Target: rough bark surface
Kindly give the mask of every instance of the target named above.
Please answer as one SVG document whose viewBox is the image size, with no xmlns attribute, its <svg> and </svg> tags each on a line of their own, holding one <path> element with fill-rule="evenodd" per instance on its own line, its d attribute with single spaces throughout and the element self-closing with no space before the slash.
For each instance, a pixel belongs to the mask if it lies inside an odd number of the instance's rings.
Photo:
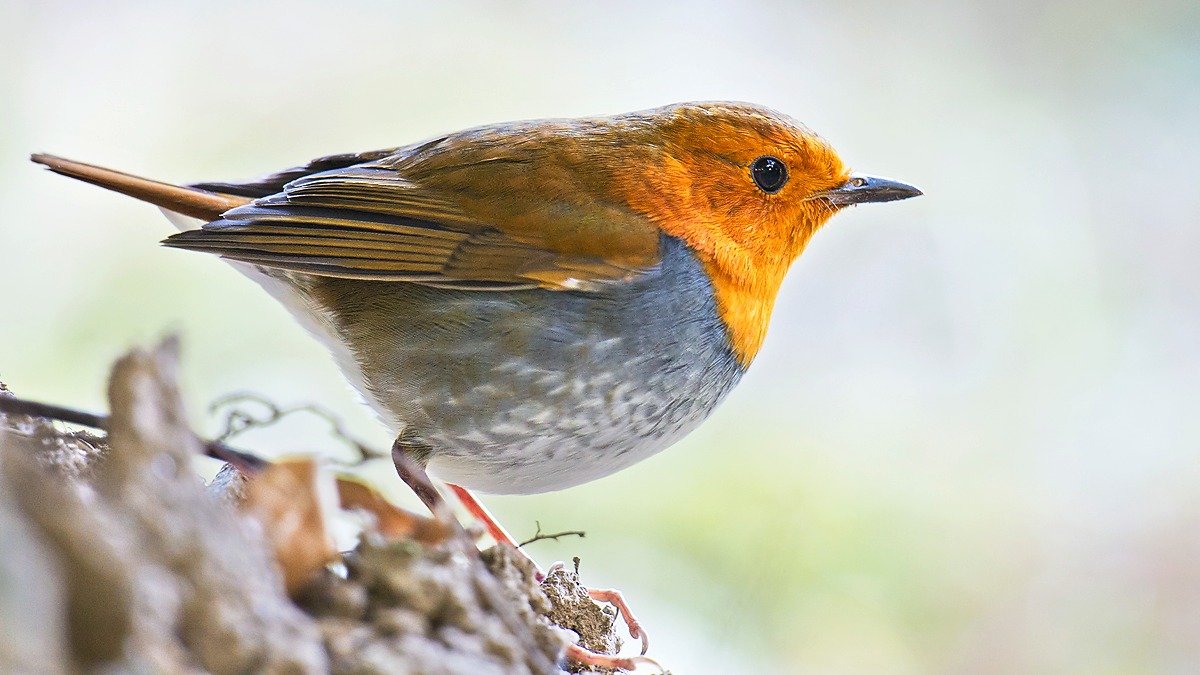
<svg viewBox="0 0 1200 675">
<path fill-rule="evenodd" d="M 135 351 L 115 364 L 109 388 L 110 415 L 107 437 L 66 431 L 45 420 L 0 415 L 0 671 L 52 673 L 102 669 L 113 672 L 316 673 L 560 673 L 557 660 L 577 635 L 560 625 L 579 630 L 590 648 L 613 652 L 619 647 L 611 616 L 590 600 L 574 575 L 556 575 L 539 585 L 524 560 L 499 547 L 485 553 L 483 564 L 458 540 L 433 543 L 387 537 L 367 529 L 357 547 L 289 598 L 284 587 L 277 550 L 268 545 L 263 523 L 240 509 L 250 478 L 227 465 L 208 487 L 202 483 L 192 465 L 201 448 L 186 422 L 175 379 L 176 346 L 169 340 L 154 351 Z"/>
</svg>

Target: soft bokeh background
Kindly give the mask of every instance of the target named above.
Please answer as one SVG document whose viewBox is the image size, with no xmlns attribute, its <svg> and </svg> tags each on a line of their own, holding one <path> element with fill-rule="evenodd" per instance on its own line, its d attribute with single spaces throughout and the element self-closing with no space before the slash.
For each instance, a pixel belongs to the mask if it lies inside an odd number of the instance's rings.
<svg viewBox="0 0 1200 675">
<path fill-rule="evenodd" d="M 107 364 L 123 350 L 174 329 L 186 338 L 186 381 L 197 424 L 215 430 L 205 404 L 231 390 L 254 389 L 285 403 L 316 401 L 338 412 L 358 435 L 384 447 L 388 436 L 355 401 L 326 355 L 262 291 L 214 259 L 156 246 L 170 227 L 153 208 L 39 171 L 25 157 L 42 149 L 171 180 L 240 179 L 330 153 L 397 145 L 463 126 L 518 118 L 612 113 L 690 99 L 741 99 L 766 104 L 801 118 L 832 141 L 854 167 L 909 180 L 928 192 L 919 200 L 846 212 L 821 233 L 787 280 L 765 349 L 741 386 L 703 429 L 667 452 L 614 477 L 563 493 L 489 500 L 519 537 L 535 529 L 585 529 L 589 536 L 530 547 L 543 562 L 580 554 L 587 581 L 623 587 L 652 631 L 655 653 L 679 673 L 1188 672 L 1200 665 L 1200 273 L 1200 186 L 1200 5 L 1194 1 L 1057 3 L 975 0 L 656 4 L 293 2 L 61 3 L 0 1 L 0 266 L 0 378 L 29 397 L 99 409 Z M 275 452 L 338 452 L 318 421 L 299 419 L 243 442 Z"/>
</svg>

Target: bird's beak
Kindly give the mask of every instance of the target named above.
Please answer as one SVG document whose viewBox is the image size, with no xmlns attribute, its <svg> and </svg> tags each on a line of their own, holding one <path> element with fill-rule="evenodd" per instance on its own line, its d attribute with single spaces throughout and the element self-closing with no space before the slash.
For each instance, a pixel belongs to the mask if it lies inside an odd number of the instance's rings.
<svg viewBox="0 0 1200 675">
<path fill-rule="evenodd" d="M 911 185 L 890 179 L 859 174 L 852 174 L 850 178 L 842 185 L 814 196 L 823 198 L 838 206 L 844 206 L 872 202 L 886 202 L 906 199 L 922 195 L 922 191 Z"/>
</svg>

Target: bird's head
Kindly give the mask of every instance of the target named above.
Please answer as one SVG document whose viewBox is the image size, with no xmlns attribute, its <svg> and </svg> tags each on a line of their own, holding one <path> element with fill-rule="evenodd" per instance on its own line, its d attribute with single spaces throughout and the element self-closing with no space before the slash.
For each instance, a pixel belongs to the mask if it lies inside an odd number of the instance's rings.
<svg viewBox="0 0 1200 675">
<path fill-rule="evenodd" d="M 644 133 L 642 147 L 651 149 L 644 171 L 625 173 L 621 188 L 631 205 L 670 234 L 684 240 L 695 252 L 712 279 L 720 312 L 730 330 L 732 347 L 743 365 L 747 365 L 762 344 L 773 303 L 788 267 L 804 249 L 814 232 L 839 210 L 853 204 L 899 200 L 922 194 L 917 188 L 895 181 L 852 173 L 826 141 L 795 120 L 760 106 L 737 103 L 686 103 L 619 117 L 615 120 L 638 128 Z"/>
</svg>

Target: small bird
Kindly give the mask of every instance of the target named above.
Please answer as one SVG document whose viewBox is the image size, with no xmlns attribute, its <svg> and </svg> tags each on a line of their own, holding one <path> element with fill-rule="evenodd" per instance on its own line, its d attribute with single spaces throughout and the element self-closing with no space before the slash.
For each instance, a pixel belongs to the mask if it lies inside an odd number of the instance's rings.
<svg viewBox="0 0 1200 675">
<path fill-rule="evenodd" d="M 31 157 L 52 170 L 159 205 L 184 230 L 165 239 L 166 246 L 218 254 L 260 283 L 329 348 L 347 377 L 398 436 L 394 451 L 448 483 L 497 538 L 507 536 L 465 489 L 496 493 L 536 493 L 567 488 L 611 474 L 663 450 L 697 427 L 729 393 L 759 352 L 784 275 L 818 229 L 844 206 L 912 198 L 922 192 L 898 181 L 852 173 L 826 141 L 785 115 L 749 103 L 684 103 L 608 117 L 527 121 L 477 127 L 398 148 L 330 156 L 249 182 L 170 185 L 44 154 Z"/>
</svg>

